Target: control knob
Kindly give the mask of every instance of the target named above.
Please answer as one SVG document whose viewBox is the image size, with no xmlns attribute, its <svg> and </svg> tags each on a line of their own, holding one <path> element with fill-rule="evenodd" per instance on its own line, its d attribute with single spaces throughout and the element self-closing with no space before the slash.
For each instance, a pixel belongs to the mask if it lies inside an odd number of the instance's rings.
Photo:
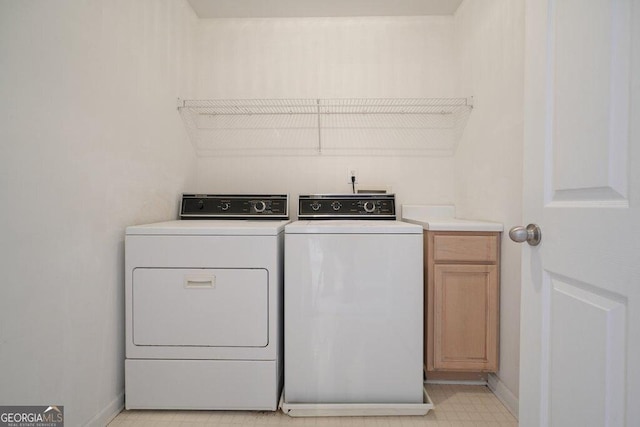
<svg viewBox="0 0 640 427">
<path fill-rule="evenodd" d="M 340 202 L 339 201 L 336 201 L 332 202 L 331 206 L 334 211 L 339 211 L 342 206 Z"/>
<path fill-rule="evenodd" d="M 373 213 L 375 210 L 375 203 L 371 201 L 368 201 L 364 203 L 363 207 L 365 212 L 369 213 Z"/>
<path fill-rule="evenodd" d="M 254 203 L 254 208 L 257 213 L 261 213 L 265 211 L 266 207 L 266 205 L 264 201 L 258 201 Z"/>
<path fill-rule="evenodd" d="M 230 206 L 230 202 L 222 202 L 221 205 L 221 209 L 222 211 L 226 211 L 229 210 Z"/>
<path fill-rule="evenodd" d="M 319 202 L 314 202 L 309 206 L 311 207 L 313 211 L 318 211 L 320 209 L 321 205 Z"/>
</svg>

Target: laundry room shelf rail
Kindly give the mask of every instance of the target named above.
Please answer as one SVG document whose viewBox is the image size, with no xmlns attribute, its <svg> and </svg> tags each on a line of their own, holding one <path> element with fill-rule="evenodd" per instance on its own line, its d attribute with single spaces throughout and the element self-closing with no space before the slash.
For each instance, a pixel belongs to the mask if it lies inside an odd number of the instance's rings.
<svg viewBox="0 0 640 427">
<path fill-rule="evenodd" d="M 178 100 L 178 109 L 199 156 L 239 155 L 393 155 L 450 155 L 454 153 L 473 106 L 472 98 L 343 98 L 339 99 L 238 99 Z"/>
</svg>

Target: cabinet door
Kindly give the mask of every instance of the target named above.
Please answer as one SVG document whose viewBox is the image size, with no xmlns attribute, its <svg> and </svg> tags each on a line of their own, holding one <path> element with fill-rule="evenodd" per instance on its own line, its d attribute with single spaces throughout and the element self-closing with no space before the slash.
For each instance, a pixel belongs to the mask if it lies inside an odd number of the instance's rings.
<svg viewBox="0 0 640 427">
<path fill-rule="evenodd" d="M 433 364 L 435 370 L 486 371 L 495 371 L 497 367 L 498 325 L 498 270 L 496 265 L 463 265 L 435 264 L 434 269 L 434 286 L 433 290 L 434 304 L 434 359 Z"/>
</svg>

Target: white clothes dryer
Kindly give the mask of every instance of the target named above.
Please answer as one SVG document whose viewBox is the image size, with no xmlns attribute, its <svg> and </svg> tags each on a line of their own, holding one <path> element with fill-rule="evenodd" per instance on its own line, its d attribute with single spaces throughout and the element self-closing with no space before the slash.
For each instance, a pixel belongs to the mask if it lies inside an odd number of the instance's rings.
<svg viewBox="0 0 640 427">
<path fill-rule="evenodd" d="M 283 367 L 282 337 L 283 255 L 284 228 L 287 221 L 287 196 L 243 196 L 183 195 L 181 213 L 182 218 L 232 218 L 216 219 L 180 220 L 128 227 L 126 231 L 125 294 L 126 353 L 125 368 L 125 405 L 127 409 L 187 409 L 276 410 L 282 385 Z"/>
</svg>

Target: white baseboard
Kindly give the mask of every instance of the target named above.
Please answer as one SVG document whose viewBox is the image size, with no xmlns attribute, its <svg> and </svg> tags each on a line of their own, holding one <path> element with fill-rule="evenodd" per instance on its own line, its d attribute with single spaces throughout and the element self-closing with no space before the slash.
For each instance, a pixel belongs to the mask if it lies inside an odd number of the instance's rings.
<svg viewBox="0 0 640 427">
<path fill-rule="evenodd" d="M 124 407 L 124 391 L 123 391 L 104 408 L 89 421 L 86 425 L 87 426 L 103 427 L 108 425 L 122 410 Z"/>
<path fill-rule="evenodd" d="M 512 415 L 517 419 L 519 418 L 518 413 L 519 402 L 518 399 L 504 384 L 495 374 L 488 374 L 488 386 L 492 391 L 497 398 L 502 402 Z"/>
</svg>

